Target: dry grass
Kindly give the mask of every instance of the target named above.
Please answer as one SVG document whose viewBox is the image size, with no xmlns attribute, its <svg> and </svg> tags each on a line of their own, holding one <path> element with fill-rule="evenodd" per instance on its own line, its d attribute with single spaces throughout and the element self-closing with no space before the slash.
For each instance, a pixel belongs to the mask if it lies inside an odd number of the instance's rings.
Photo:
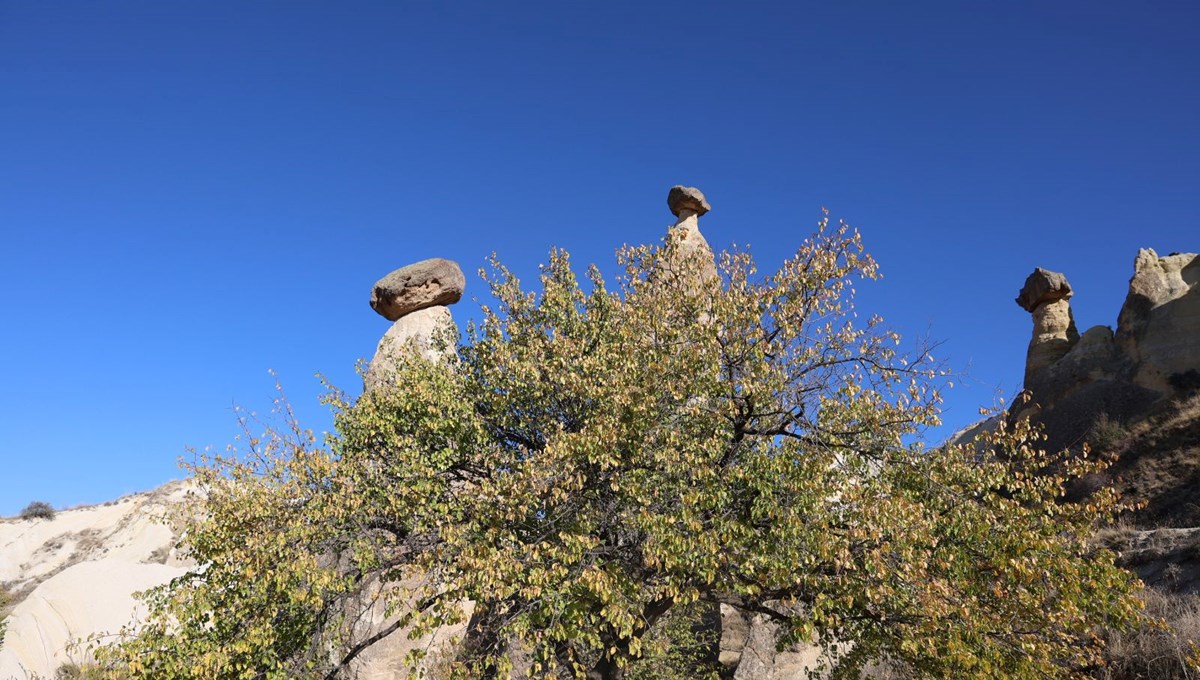
<svg viewBox="0 0 1200 680">
<path fill-rule="evenodd" d="M 1164 404 L 1150 415 L 1131 423 L 1121 424 L 1101 414 L 1092 426 L 1088 438 L 1092 447 L 1114 463 L 1103 475 L 1107 478 L 1082 485 L 1080 489 L 1085 492 L 1098 485 L 1111 483 L 1127 500 L 1144 504 L 1143 508 L 1133 513 L 1136 523 L 1143 528 L 1200 526 L 1200 395 Z"/>
<path fill-rule="evenodd" d="M 1128 515 L 1122 515 L 1114 521 L 1098 530 L 1094 536 L 1095 543 L 1119 553 L 1127 551 L 1137 535 L 1141 531 Z"/>
<path fill-rule="evenodd" d="M 1188 680 L 1200 678 L 1200 618 L 1200 596 L 1193 594 L 1166 594 L 1153 589 L 1146 589 L 1142 595 L 1148 616 L 1155 620 L 1128 634 L 1109 633 L 1107 653 L 1108 667 L 1096 675 L 1104 680 Z"/>
<path fill-rule="evenodd" d="M 86 663 L 81 665 L 73 662 L 69 662 L 60 665 L 53 676 L 53 680 L 115 680 L 118 676 L 113 675 L 112 673 L 94 664 Z"/>
<path fill-rule="evenodd" d="M 171 543 L 157 547 L 151 554 L 146 561 L 150 563 L 166 564 L 170 557 L 172 549 Z"/>
</svg>

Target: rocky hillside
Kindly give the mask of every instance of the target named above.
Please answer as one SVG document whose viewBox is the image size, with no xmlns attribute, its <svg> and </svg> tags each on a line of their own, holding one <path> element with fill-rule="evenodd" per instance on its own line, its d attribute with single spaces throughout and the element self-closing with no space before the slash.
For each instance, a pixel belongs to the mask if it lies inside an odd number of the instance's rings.
<svg viewBox="0 0 1200 680">
<path fill-rule="evenodd" d="M 1148 612 L 1168 625 L 1109 639 L 1110 668 L 1104 678 L 1194 678 L 1196 672 L 1184 662 L 1200 644 L 1200 254 L 1173 253 L 1163 257 L 1145 248 L 1137 253 L 1126 299 L 1118 313 L 1116 327 L 1096 326 L 1078 333 L 1069 302 L 1074 292 L 1065 275 L 1039 268 L 1030 275 L 1015 301 L 1032 315 L 1033 333 L 1028 349 L 1023 394 L 1008 417 L 1033 419 L 1044 427 L 1051 447 L 1082 452 L 1086 447 L 1112 464 L 1106 471 L 1081 480 L 1069 492 L 1070 500 L 1081 500 L 1097 488 L 1114 487 L 1135 507 L 1096 536 L 1099 542 L 1119 553 L 1119 562 L 1137 574 L 1149 587 L 1144 594 Z"/>
<path fill-rule="evenodd" d="M 1015 302 L 1032 315 L 1033 333 L 1028 349 L 1024 383 L 1027 400 L 1014 409 L 1014 417 L 1031 417 L 1045 425 L 1053 447 L 1068 448 L 1079 444 L 1099 417 L 1130 424 L 1163 409 L 1165 404 L 1200 388 L 1200 254 L 1176 253 L 1161 258 L 1151 249 L 1142 249 L 1137 255 L 1127 297 L 1117 316 L 1116 329 L 1101 324 L 1079 334 L 1069 302 L 1075 292 L 1063 274 L 1039 268 L 1028 277 Z"/>
<path fill-rule="evenodd" d="M 132 495 L 100 505 L 60 511 L 51 519 L 0 519 L 0 586 L 9 594 L 8 603 L 0 615 L 7 615 L 5 632 L 0 647 L 0 679 L 50 677 L 64 664 L 85 662 L 84 651 L 68 650 L 69 642 L 116 631 L 136 615 L 136 603 L 131 594 L 165 582 L 183 573 L 188 565 L 175 554 L 176 534 L 165 521 L 166 515 L 189 500 L 189 486 L 177 481 L 149 492 Z"/>
<path fill-rule="evenodd" d="M 1077 499 L 1102 486 L 1115 486 L 1125 498 L 1141 505 L 1125 517 L 1126 529 L 1141 531 L 1162 530 L 1161 546 L 1178 546 L 1200 523 L 1200 254 L 1175 253 L 1162 257 L 1145 248 L 1137 253 L 1126 299 L 1118 314 L 1116 329 L 1097 325 L 1080 334 L 1076 328 L 1069 301 L 1075 293 L 1064 274 L 1038 268 L 1029 276 L 1015 301 L 1032 315 L 1033 333 L 1028 349 L 1023 394 L 1009 418 L 1030 418 L 1044 425 L 1052 448 L 1081 450 L 1084 444 L 1113 463 L 1107 471 L 1084 480 L 1071 493 Z M 1155 541 L 1138 535 L 1129 550 L 1145 555 L 1144 546 Z M 1154 572 L 1139 570 L 1150 582 L 1157 582 Z M 1189 580 L 1172 586 L 1194 589 Z"/>
</svg>

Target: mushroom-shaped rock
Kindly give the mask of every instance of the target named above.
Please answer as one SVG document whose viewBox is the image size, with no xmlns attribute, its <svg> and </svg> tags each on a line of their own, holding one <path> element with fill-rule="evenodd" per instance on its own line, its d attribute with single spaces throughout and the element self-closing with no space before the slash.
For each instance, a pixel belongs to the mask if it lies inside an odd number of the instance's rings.
<svg viewBox="0 0 1200 680">
<path fill-rule="evenodd" d="M 1016 299 L 1017 304 L 1027 311 L 1032 312 L 1040 305 L 1045 303 L 1063 299 L 1069 299 L 1073 294 L 1071 287 L 1065 276 L 1061 273 L 1051 271 L 1038 267 L 1026 280 Z"/>
<path fill-rule="evenodd" d="M 672 213 L 678 217 L 684 217 L 683 212 L 688 211 L 700 217 L 710 211 L 710 206 L 701 191 L 694 187 L 686 187 L 678 184 L 670 189 L 667 200 L 668 206 Z"/>
<path fill-rule="evenodd" d="M 1037 382 L 1042 373 L 1067 354 L 1079 339 L 1069 302 L 1073 292 L 1064 274 L 1037 268 L 1027 279 L 1016 300 L 1017 304 L 1032 314 L 1034 329 L 1027 352 L 1024 388 L 1034 391 L 1036 398 L 1040 398 Z"/>
<path fill-rule="evenodd" d="M 672 264 L 677 270 L 689 270 L 686 275 L 689 280 L 698 285 L 702 282 L 716 280 L 717 274 L 713 252 L 699 229 L 698 217 L 708 212 L 710 208 L 701 191 L 693 187 L 677 186 L 671 188 L 668 195 L 668 206 L 677 217 L 677 221 L 670 229 L 670 238 L 678 239 L 679 245 L 677 253 L 681 260 Z"/>
<path fill-rule="evenodd" d="M 429 307 L 453 304 L 461 299 L 465 286 L 465 277 L 457 262 L 441 258 L 431 258 L 397 269 L 375 283 L 370 302 L 372 308 L 390 321 L 395 321 L 407 314 Z"/>
</svg>

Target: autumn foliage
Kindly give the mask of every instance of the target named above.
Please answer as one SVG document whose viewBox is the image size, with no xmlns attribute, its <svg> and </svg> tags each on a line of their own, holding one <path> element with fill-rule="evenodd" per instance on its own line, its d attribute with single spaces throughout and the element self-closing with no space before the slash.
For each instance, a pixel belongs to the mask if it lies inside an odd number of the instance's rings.
<svg viewBox="0 0 1200 680">
<path fill-rule="evenodd" d="M 1072 677 L 1093 671 L 1103 658 L 1101 629 L 1124 629 L 1138 620 L 1135 581 L 1087 538 L 1118 507 L 1115 495 L 1101 490 L 1085 504 L 1059 504 L 1064 483 L 1101 465 L 1087 457 L 1068 460 L 1040 450 L 1040 435 L 1019 424 L 988 435 L 985 447 L 923 447 L 919 434 L 937 422 L 941 373 L 926 353 L 899 354 L 900 339 L 873 317 L 860 323 L 853 310 L 853 286 L 878 274 L 854 230 L 822 221 L 819 231 L 774 273 L 760 276 L 748 252 L 723 253 L 717 279 L 701 279 L 673 241 L 621 250 L 622 273 L 611 285 L 592 267 L 581 285 L 565 252 L 553 252 L 533 293 L 496 261 L 486 278 L 496 302 L 466 332 L 451 361 L 401 358 L 399 387 L 354 398 L 331 392 L 337 431 L 322 442 L 299 427 L 270 431 L 238 456 L 209 459 L 193 470 L 208 494 L 203 510 L 186 526 L 186 546 L 203 567 L 148 596 L 153 613 L 140 632 L 99 653 L 113 671 L 144 678 L 338 677 L 382 633 L 417 637 L 453 623 L 467 624 L 458 647 L 439 667 L 454 677 L 650 677 L 638 669 L 665 662 L 661 620 L 681 611 L 722 605 L 775 623 L 779 645 L 821 645 L 827 670 L 846 678 L 881 660 L 920 677 Z M 385 599 L 394 615 L 387 628 L 368 634 L 352 623 L 367 594 Z"/>
</svg>

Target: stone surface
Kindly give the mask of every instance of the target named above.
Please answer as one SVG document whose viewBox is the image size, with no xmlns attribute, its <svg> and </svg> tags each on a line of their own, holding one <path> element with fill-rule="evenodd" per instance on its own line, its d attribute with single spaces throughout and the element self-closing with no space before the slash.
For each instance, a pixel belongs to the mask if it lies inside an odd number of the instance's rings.
<svg viewBox="0 0 1200 680">
<path fill-rule="evenodd" d="M 1133 382 L 1143 387 L 1169 394 L 1188 382 L 1189 374 L 1200 377 L 1200 255 L 1188 253 L 1160 257 L 1151 249 L 1142 249 L 1135 260 L 1135 272 L 1130 282 L 1128 294 L 1119 316 L 1115 342 L 1135 366 Z"/>
<path fill-rule="evenodd" d="M 1003 421 L 1002 414 L 996 414 L 975 422 L 951 434 L 943 443 L 954 446 L 959 446 L 975 444 L 980 453 L 986 452 L 986 448 L 979 442 L 981 436 L 995 432 Z"/>
<path fill-rule="evenodd" d="M 396 359 L 406 352 L 416 351 L 431 361 L 440 360 L 454 351 L 452 346 L 443 350 L 438 347 L 437 334 L 444 329 L 453 333 L 453 321 L 449 308 L 442 306 L 424 308 L 408 314 L 395 321 L 380 341 L 365 377 L 365 386 L 368 391 L 395 384 L 396 378 Z"/>
<path fill-rule="evenodd" d="M 686 187 L 679 184 L 670 189 L 667 200 L 668 206 L 672 213 L 678 217 L 683 217 L 685 212 L 693 213 L 697 216 L 701 216 L 707 213 L 711 209 L 702 192 L 694 187 Z"/>
<path fill-rule="evenodd" d="M 720 604 L 720 620 L 719 663 L 728 668 L 735 668 L 739 665 L 749 634 L 749 623 L 746 616 L 730 605 Z"/>
<path fill-rule="evenodd" d="M 1027 352 L 1025 376 L 1025 387 L 1032 389 L 1033 384 L 1038 380 L 1038 374 L 1048 368 L 1068 353 L 1080 338 L 1075 324 L 1068 300 L 1063 297 L 1039 304 L 1032 310 L 1033 324 L 1033 333 Z"/>
<path fill-rule="evenodd" d="M 133 593 L 164 583 L 185 573 L 186 569 L 162 564 L 130 562 L 116 558 L 82 562 L 67 568 L 42 583 L 13 610 L 0 654 L 0 678 L 41 676 L 54 677 L 54 671 L 66 662 L 83 663 L 89 660 L 84 650 L 76 651 L 68 649 L 71 642 L 99 633 L 116 633 L 125 625 L 144 614 L 145 608 L 133 598 Z"/>
<path fill-rule="evenodd" d="M 441 627 L 430 634 L 410 639 L 411 627 L 401 627 L 367 648 L 352 663 L 350 676 L 358 680 L 389 680 L 408 677 L 410 670 L 418 673 L 418 677 L 433 678 L 444 677 L 446 667 L 458 651 L 465 635 L 466 625 L 474 608 L 470 602 L 463 606 L 462 623 Z M 368 588 L 356 604 L 355 616 L 349 617 L 355 624 L 349 635 L 352 644 L 370 637 L 392 625 L 405 610 L 386 616 L 386 596 L 399 597 L 400 601 L 413 602 L 412 595 L 424 580 L 419 576 L 413 576 L 388 586 Z M 416 668 L 409 668 L 407 657 L 413 650 L 424 650 L 426 654 Z"/>
<path fill-rule="evenodd" d="M 1085 437 L 1093 419 L 1100 412 L 1119 422 L 1140 417 L 1162 399 L 1185 395 L 1200 386 L 1200 255 L 1176 254 L 1160 257 L 1151 249 L 1139 250 L 1126 299 L 1121 309 L 1115 334 L 1108 326 L 1095 326 L 1079 337 L 1068 300 L 1073 293 L 1064 275 L 1038 268 L 1027 280 L 1016 302 L 1033 315 L 1034 333 L 1028 349 L 1024 385 L 1033 400 L 1022 406 L 1014 405 L 1010 418 L 1030 417 L 1045 427 L 1049 447 L 1072 446 Z"/>
<path fill-rule="evenodd" d="M 1060 404 L 1086 386 L 1117 381 L 1125 371 L 1126 362 L 1119 354 L 1113 340 L 1113 332 L 1108 326 L 1096 326 L 1089 329 L 1069 349 L 1065 354 L 1026 376 L 1025 387 L 1043 404 Z M 1092 389 L 1093 395 L 1099 393 Z"/>
<path fill-rule="evenodd" d="M 778 626 L 761 615 L 756 615 L 750 619 L 748 635 L 739 662 L 733 675 L 734 680 L 798 680 L 807 678 L 813 680 L 829 677 L 829 668 L 834 660 L 817 645 L 802 644 L 783 651 L 777 651 L 775 642 L 778 632 Z"/>
<path fill-rule="evenodd" d="M 0 647 L 0 678 L 52 677 L 58 666 L 68 662 L 83 662 L 82 654 L 68 652 L 68 642 L 100 633 L 115 632 L 133 619 L 138 607 L 131 594 L 162 584 L 183 573 L 192 565 L 175 553 L 176 534 L 159 517 L 186 502 L 193 487 L 178 481 L 147 493 L 135 494 L 110 503 L 59 512 L 53 520 L 0 520 L 0 580 L 21 597 L 10 614 L 7 632 Z"/>
<path fill-rule="evenodd" d="M 715 262 L 715 257 L 711 248 L 697 226 L 693 217 L 689 223 L 685 222 L 672 227 L 670 236 L 680 239 L 679 264 L 695 269 L 689 276 L 699 282 L 705 282 L 716 279 L 718 275 Z"/>
<path fill-rule="evenodd" d="M 370 303 L 375 312 L 394 322 L 407 314 L 426 308 L 453 304 L 460 300 L 465 288 L 465 277 L 457 262 L 441 258 L 431 258 L 398 269 L 377 281 L 373 288 Z"/>
<path fill-rule="evenodd" d="M 1038 267 L 1027 279 L 1016 299 L 1017 304 L 1029 312 L 1033 312 L 1037 306 L 1049 302 L 1070 298 L 1073 292 L 1066 278 L 1063 274 L 1051 271 Z"/>
</svg>

